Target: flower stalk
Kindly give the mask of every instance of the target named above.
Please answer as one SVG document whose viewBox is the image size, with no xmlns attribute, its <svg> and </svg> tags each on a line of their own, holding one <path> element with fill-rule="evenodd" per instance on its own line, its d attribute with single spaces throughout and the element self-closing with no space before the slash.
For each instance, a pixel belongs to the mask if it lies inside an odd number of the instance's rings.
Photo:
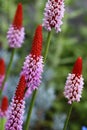
<svg viewBox="0 0 87 130">
<path fill-rule="evenodd" d="M 46 44 L 46 48 L 44 54 L 44 64 L 46 62 L 47 56 L 49 49 L 51 39 L 52 33 L 52 32 L 51 30 L 48 34 Z"/>
<path fill-rule="evenodd" d="M 82 58 L 80 57 L 78 57 L 76 61 L 72 70 L 72 73 L 68 75 L 67 80 L 65 86 L 64 95 L 68 100 L 68 104 L 71 104 L 68 115 L 67 116 L 64 126 L 63 130 L 67 130 L 68 123 L 70 118 L 71 113 L 73 104 L 73 102 L 80 102 L 80 98 L 82 97 L 82 92 L 84 83 L 83 80 L 84 80 L 82 76 Z"/>
<path fill-rule="evenodd" d="M 64 126 L 63 130 L 67 130 L 67 128 L 69 121 L 72 110 L 73 105 L 74 104 L 70 105 L 70 108 L 68 113 L 67 116 Z"/>
<path fill-rule="evenodd" d="M 6 118 L 0 118 L 0 122 L 1 126 L 0 124 L 0 130 L 4 130 L 4 127 L 6 122 Z"/>
<path fill-rule="evenodd" d="M 24 130 L 28 130 L 30 123 L 30 119 L 32 111 L 34 104 L 37 92 L 37 91 L 36 89 L 33 93 L 31 100 L 29 110 L 28 108 L 28 113 L 27 118 L 25 124 Z M 53 32 L 48 32 L 47 40 L 46 44 L 47 44 L 44 54 L 43 58 L 44 56 L 44 64 L 46 62 L 47 56 L 49 49 L 51 38 L 51 33 Z"/>
<path fill-rule="evenodd" d="M 30 122 L 31 112 L 32 114 L 32 108 L 33 108 L 36 97 L 37 93 L 37 90 L 35 90 L 32 95 L 32 96 L 29 109 L 28 108 L 27 118 L 25 123 L 24 130 L 28 130 Z"/>
</svg>

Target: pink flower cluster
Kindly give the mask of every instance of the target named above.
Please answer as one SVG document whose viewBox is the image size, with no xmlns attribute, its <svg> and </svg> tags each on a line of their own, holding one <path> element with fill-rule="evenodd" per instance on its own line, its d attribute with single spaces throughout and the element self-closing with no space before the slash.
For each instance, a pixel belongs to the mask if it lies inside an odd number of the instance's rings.
<svg viewBox="0 0 87 130">
<path fill-rule="evenodd" d="M 23 18 L 22 14 L 23 16 L 22 9 L 22 4 L 20 3 L 19 2 L 16 12 L 12 25 L 11 24 L 7 33 L 7 37 L 9 46 L 12 48 L 20 48 L 21 47 L 24 40 L 24 35 L 25 35 L 24 31 L 24 27 L 22 25 L 22 20 Z"/>
<path fill-rule="evenodd" d="M 24 35 L 25 35 L 24 31 L 24 27 L 21 27 L 19 30 L 16 26 L 10 25 L 10 27 L 7 34 L 7 37 L 9 45 L 11 48 L 20 48 L 21 47 L 24 40 Z"/>
<path fill-rule="evenodd" d="M 26 75 L 26 77 L 27 85 L 28 89 L 26 93 L 26 97 L 28 97 L 31 93 L 32 95 L 33 90 L 38 89 L 39 84 L 40 86 L 41 80 L 41 75 L 43 71 L 43 57 L 41 56 L 35 58 L 35 55 L 29 54 L 31 55 L 27 56 L 25 61 L 24 64 L 22 73 Z"/>
<path fill-rule="evenodd" d="M 73 103 L 71 102 L 77 101 L 75 102 L 79 102 L 81 97 L 84 83 L 83 81 L 82 72 L 82 58 L 80 57 L 76 60 L 72 73 L 68 75 L 67 80 L 65 86 L 64 92 L 64 96 L 68 99 L 68 103 L 71 104 Z"/>
<path fill-rule="evenodd" d="M 24 97 L 26 85 L 25 77 L 22 75 L 21 77 L 18 85 L 14 96 L 10 105 L 8 112 L 7 122 L 6 123 L 5 130 L 22 130 L 23 118 L 24 111 L 25 105 Z"/>
<path fill-rule="evenodd" d="M 43 22 L 43 26 L 46 30 L 51 31 L 52 28 L 55 28 L 56 32 L 60 32 L 61 30 L 60 26 L 63 24 L 62 19 L 64 16 L 64 9 L 65 11 L 64 6 L 64 0 L 48 0 L 48 2 L 47 3 L 44 12 L 45 10 Z"/>
</svg>

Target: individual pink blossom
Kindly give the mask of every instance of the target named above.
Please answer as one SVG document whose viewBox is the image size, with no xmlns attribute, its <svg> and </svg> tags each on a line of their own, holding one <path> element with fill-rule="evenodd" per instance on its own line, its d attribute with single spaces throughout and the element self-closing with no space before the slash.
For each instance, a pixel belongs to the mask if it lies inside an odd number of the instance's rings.
<svg viewBox="0 0 87 130">
<path fill-rule="evenodd" d="M 25 59 L 24 66 L 23 66 L 21 74 L 24 74 L 25 75 L 26 83 L 27 81 L 27 86 L 26 97 L 27 97 L 31 94 L 33 90 L 38 89 L 39 86 L 41 82 L 41 77 L 42 77 L 41 75 L 43 71 L 43 57 L 41 56 L 42 46 L 42 27 L 43 26 L 39 25 L 36 30 L 32 45 L 32 48 L 30 53 Z"/>
<path fill-rule="evenodd" d="M 25 35 L 24 31 L 24 27 L 22 26 L 23 16 L 22 5 L 23 4 L 19 3 L 17 8 L 15 16 L 13 22 L 10 26 L 8 31 L 7 34 L 8 43 L 11 48 L 20 48 L 21 47 L 24 40 L 24 35 Z"/>
<path fill-rule="evenodd" d="M 79 56 L 75 63 L 73 68 L 72 73 L 69 73 L 67 79 L 65 86 L 64 92 L 64 96 L 68 99 L 68 103 L 71 104 L 73 103 L 71 102 L 77 101 L 75 102 L 79 102 L 81 97 L 84 83 L 83 81 L 82 72 L 82 58 L 80 57 Z"/>
<path fill-rule="evenodd" d="M 57 33 L 61 31 L 60 25 L 61 26 L 63 24 L 62 19 L 64 16 L 64 9 L 65 11 L 64 6 L 64 0 L 48 0 L 48 3 L 47 1 L 46 6 L 44 12 L 43 26 L 46 30 L 51 31 L 52 28 L 56 28 L 55 29 Z"/>
<path fill-rule="evenodd" d="M 0 58 L 0 88 L 1 88 L 3 81 L 5 77 L 5 68 L 6 70 L 4 59 Z"/>
<path fill-rule="evenodd" d="M 4 96 L 1 103 L 0 110 L 0 118 L 2 118 L 7 117 L 8 107 L 8 98 L 5 96 Z"/>
<path fill-rule="evenodd" d="M 25 105 L 24 97 L 26 85 L 25 77 L 22 75 L 21 77 L 18 85 L 14 96 L 10 105 L 8 112 L 8 116 L 5 128 L 5 130 L 22 130 L 23 118 L 24 111 Z"/>
</svg>

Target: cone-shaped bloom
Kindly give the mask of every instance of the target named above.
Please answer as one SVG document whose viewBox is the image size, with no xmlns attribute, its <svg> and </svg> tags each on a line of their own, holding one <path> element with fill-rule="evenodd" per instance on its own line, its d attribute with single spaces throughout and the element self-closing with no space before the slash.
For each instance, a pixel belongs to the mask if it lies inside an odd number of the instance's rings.
<svg viewBox="0 0 87 130">
<path fill-rule="evenodd" d="M 61 30 L 60 26 L 63 24 L 62 19 L 64 16 L 64 9 L 65 11 L 64 6 L 64 0 L 48 0 L 48 3 L 47 1 L 46 6 L 44 12 L 45 10 L 44 14 L 43 25 L 46 30 L 51 31 L 52 28 L 55 28 L 56 32 L 60 32 Z"/>
<path fill-rule="evenodd" d="M 3 59 L 1 57 L 0 60 L 0 88 L 1 88 L 3 80 L 4 80 L 5 74 L 5 63 Z"/>
<path fill-rule="evenodd" d="M 82 74 L 82 58 L 80 57 L 79 56 L 75 63 L 73 68 L 72 73 L 69 74 L 67 78 L 66 84 L 65 85 L 64 96 L 68 99 L 68 103 L 71 104 L 73 103 L 71 102 L 77 101 L 75 102 L 79 102 L 81 97 L 83 86 L 84 84 Z"/>
<path fill-rule="evenodd" d="M 41 75 L 43 71 L 43 57 L 41 56 L 42 46 L 42 27 L 43 26 L 39 25 L 36 30 L 32 45 L 32 48 L 30 53 L 25 59 L 24 66 L 23 66 L 21 74 L 24 74 L 25 76 L 25 77 L 27 84 L 27 88 L 28 90 L 26 92 L 26 96 L 29 96 L 32 92 L 33 90 L 37 89 L 41 82 Z"/>
<path fill-rule="evenodd" d="M 8 108 L 8 98 L 5 96 L 4 96 L 1 103 L 0 112 L 0 118 L 6 117 L 7 116 Z"/>
<path fill-rule="evenodd" d="M 22 5 L 23 4 L 19 3 L 15 14 L 13 22 L 10 26 L 8 31 L 7 34 L 8 43 L 11 48 L 20 48 L 21 47 L 24 40 L 24 35 L 25 35 L 24 31 L 24 27 L 22 25 L 23 18 Z"/>
<path fill-rule="evenodd" d="M 26 85 L 25 77 L 23 76 L 21 76 L 20 80 L 18 85 L 14 96 L 10 105 L 8 112 L 8 116 L 5 128 L 5 130 L 22 130 L 23 119 L 24 109 L 25 105 L 24 96 Z"/>
</svg>

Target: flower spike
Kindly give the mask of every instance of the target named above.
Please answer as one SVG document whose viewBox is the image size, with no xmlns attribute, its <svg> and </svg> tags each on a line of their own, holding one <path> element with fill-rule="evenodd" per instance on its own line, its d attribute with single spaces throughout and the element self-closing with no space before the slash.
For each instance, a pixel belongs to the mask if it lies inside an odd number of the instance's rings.
<svg viewBox="0 0 87 130">
<path fill-rule="evenodd" d="M 84 80 L 82 76 L 82 58 L 80 57 L 79 56 L 75 63 L 73 68 L 72 73 L 69 74 L 67 78 L 66 85 L 65 83 L 64 96 L 68 99 L 68 103 L 71 104 L 73 103 L 71 102 L 77 101 L 75 102 L 79 102 L 81 97 L 82 92 L 84 83 L 83 80 Z"/>
<path fill-rule="evenodd" d="M 26 85 L 25 77 L 22 75 L 21 77 L 18 85 L 14 96 L 10 105 L 8 112 L 8 116 L 5 128 L 5 130 L 22 130 L 23 118 L 24 111 L 25 105 L 24 96 Z"/>
<path fill-rule="evenodd" d="M 41 82 L 41 77 L 42 79 L 41 75 L 43 71 L 43 57 L 41 56 L 42 46 L 42 27 L 43 26 L 39 25 L 36 30 L 35 33 L 34 40 L 33 38 L 32 48 L 30 53 L 25 59 L 24 66 L 23 66 L 21 74 L 24 74 L 25 76 L 25 77 L 27 84 L 27 89 L 26 94 L 25 96 L 27 97 L 31 94 L 33 90 L 38 89 L 39 86 Z"/>
<path fill-rule="evenodd" d="M 3 80 L 4 80 L 5 76 L 5 67 L 6 69 L 4 59 L 0 58 L 0 88 L 1 88 Z"/>
<path fill-rule="evenodd" d="M 24 27 L 22 26 L 23 16 L 22 5 L 23 4 L 19 3 L 16 11 L 12 25 L 10 25 L 10 27 L 7 33 L 7 37 L 9 45 L 11 48 L 20 48 L 21 47 L 24 40 L 24 35 L 25 35 L 24 31 Z"/>
<path fill-rule="evenodd" d="M 5 96 L 4 96 L 1 103 L 0 112 L 0 118 L 6 117 L 7 116 L 8 108 L 8 98 Z"/>
<path fill-rule="evenodd" d="M 51 31 L 52 28 L 56 28 L 55 29 L 57 33 L 61 31 L 60 25 L 61 26 L 63 24 L 62 19 L 64 16 L 64 9 L 65 11 L 64 6 L 64 0 L 48 0 L 48 3 L 47 1 L 45 9 L 44 12 L 45 10 L 43 22 L 43 26 L 46 30 Z"/>
</svg>

